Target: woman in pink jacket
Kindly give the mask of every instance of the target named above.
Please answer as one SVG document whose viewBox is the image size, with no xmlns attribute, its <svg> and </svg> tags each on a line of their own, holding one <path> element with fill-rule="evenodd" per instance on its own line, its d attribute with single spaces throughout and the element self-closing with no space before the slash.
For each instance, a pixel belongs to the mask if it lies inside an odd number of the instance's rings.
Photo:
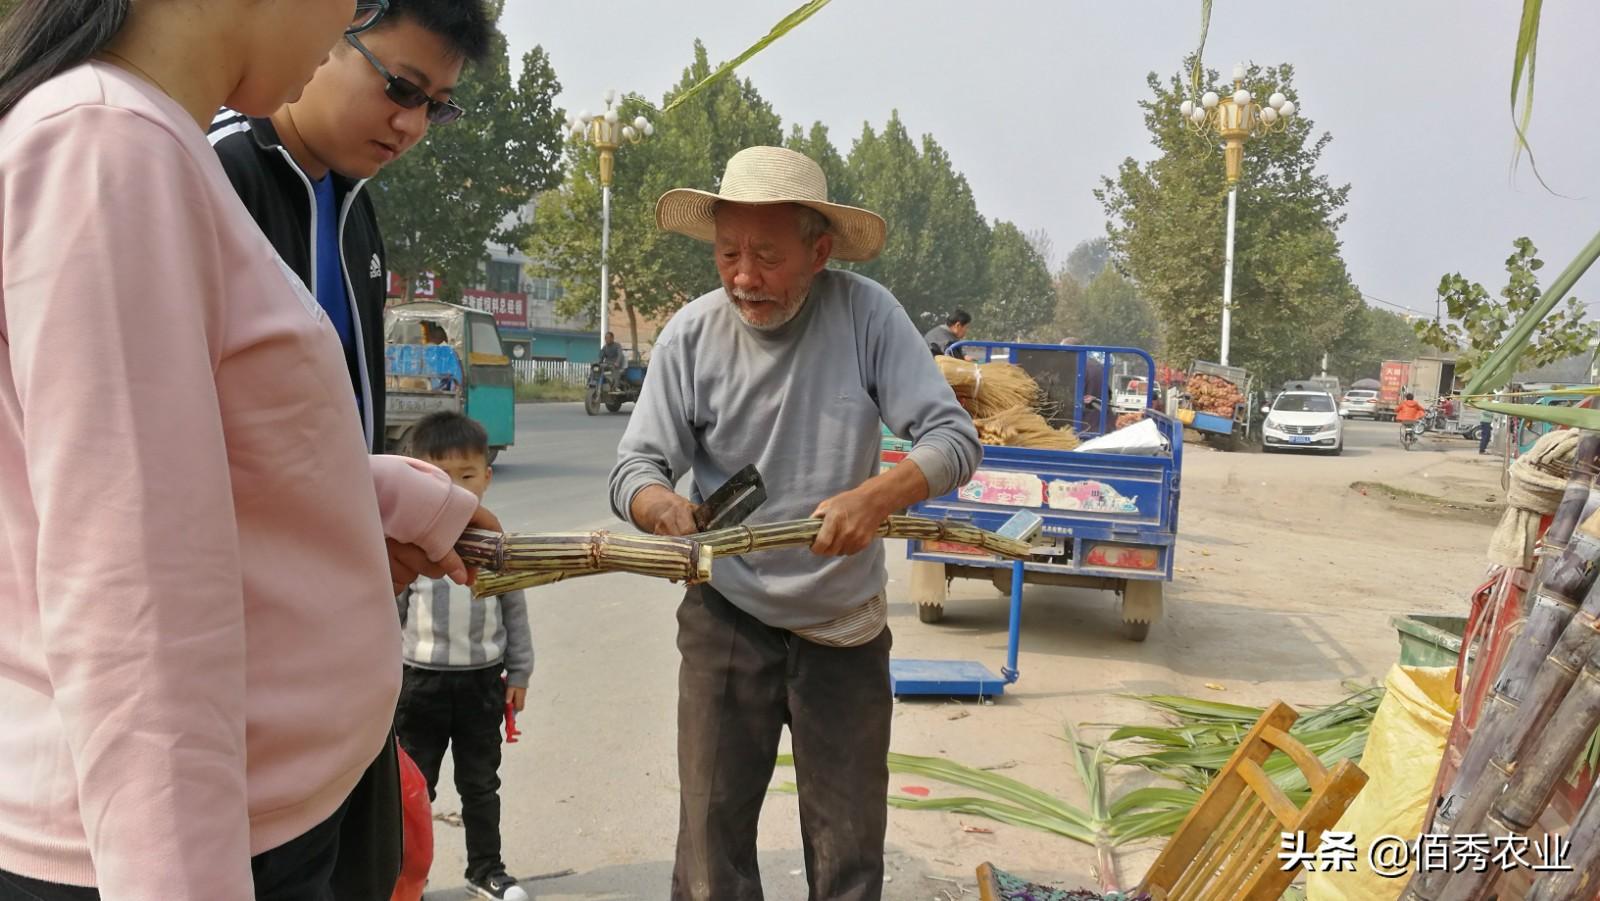
<svg viewBox="0 0 1600 901">
<path fill-rule="evenodd" d="M 341 815 L 354 785 L 385 744 L 400 678 L 400 645 L 391 589 L 422 571 L 468 578 L 451 545 L 469 521 L 495 526 L 473 497 L 430 466 L 366 453 L 338 338 L 298 278 L 279 259 L 238 201 L 203 133 L 221 105 L 262 117 L 297 94 L 343 31 L 370 13 L 349 0 L 19 0 L 0 32 L 0 721 L 0 899 L 97 898 L 121 901 L 327 898 Z"/>
</svg>

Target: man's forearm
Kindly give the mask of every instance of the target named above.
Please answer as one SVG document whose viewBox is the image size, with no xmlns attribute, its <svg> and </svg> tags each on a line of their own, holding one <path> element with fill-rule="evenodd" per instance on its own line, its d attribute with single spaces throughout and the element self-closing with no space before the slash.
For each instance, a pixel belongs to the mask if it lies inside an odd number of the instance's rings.
<svg viewBox="0 0 1600 901">
<path fill-rule="evenodd" d="M 924 473 L 914 460 L 905 459 L 887 471 L 868 479 L 857 490 L 867 495 L 879 508 L 889 513 L 906 509 L 912 505 L 928 499 L 930 494 L 930 486 Z"/>
</svg>

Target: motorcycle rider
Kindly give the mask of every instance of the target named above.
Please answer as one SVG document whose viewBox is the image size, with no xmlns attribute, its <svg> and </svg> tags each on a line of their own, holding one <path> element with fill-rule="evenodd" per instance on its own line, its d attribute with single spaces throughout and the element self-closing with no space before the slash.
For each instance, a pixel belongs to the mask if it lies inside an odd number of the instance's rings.
<svg viewBox="0 0 1600 901">
<path fill-rule="evenodd" d="M 1419 423 L 1426 415 L 1427 411 L 1421 404 L 1416 401 L 1413 393 L 1406 393 L 1402 402 L 1396 409 L 1395 418 L 1401 425 L 1403 431 L 1412 428 L 1412 423 Z"/>
</svg>

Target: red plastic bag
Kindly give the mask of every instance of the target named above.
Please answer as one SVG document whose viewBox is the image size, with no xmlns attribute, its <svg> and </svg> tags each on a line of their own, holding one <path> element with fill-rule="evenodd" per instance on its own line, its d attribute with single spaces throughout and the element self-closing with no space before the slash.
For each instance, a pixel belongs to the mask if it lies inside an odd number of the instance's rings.
<svg viewBox="0 0 1600 901">
<path fill-rule="evenodd" d="M 400 766 L 402 805 L 403 845 L 402 869 L 390 901 L 421 901 L 433 857 L 433 840 L 431 807 L 425 778 L 415 763 L 402 749 L 398 749 Z"/>
</svg>

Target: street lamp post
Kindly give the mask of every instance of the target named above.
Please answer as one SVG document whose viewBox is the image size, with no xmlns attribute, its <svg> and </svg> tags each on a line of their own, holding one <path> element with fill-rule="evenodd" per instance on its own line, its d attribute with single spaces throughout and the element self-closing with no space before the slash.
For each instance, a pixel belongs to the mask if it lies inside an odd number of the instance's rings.
<svg viewBox="0 0 1600 901">
<path fill-rule="evenodd" d="M 1243 86 L 1247 71 L 1243 65 L 1236 65 L 1233 72 L 1235 90 L 1227 97 L 1208 90 L 1197 103 L 1185 99 L 1180 106 L 1180 114 L 1193 130 L 1202 134 L 1218 134 L 1224 141 L 1226 175 L 1229 188 L 1227 211 L 1220 362 L 1224 366 L 1229 362 L 1234 243 L 1238 184 L 1242 166 L 1244 144 L 1247 138 L 1282 131 L 1296 111 L 1296 104 L 1281 93 L 1273 93 L 1264 107 L 1254 102 L 1254 94 Z"/>
<path fill-rule="evenodd" d="M 615 163 L 615 152 L 625 144 L 636 144 L 653 134 L 653 125 L 641 115 L 629 124 L 623 124 L 615 104 L 618 98 L 615 90 L 607 90 L 603 98 L 605 106 L 602 114 L 592 115 L 586 110 L 568 118 L 567 127 L 573 138 L 590 144 L 598 150 L 602 200 L 601 284 L 600 342 L 603 348 L 605 335 L 609 328 L 609 254 L 611 207 L 611 188 Z"/>
</svg>

